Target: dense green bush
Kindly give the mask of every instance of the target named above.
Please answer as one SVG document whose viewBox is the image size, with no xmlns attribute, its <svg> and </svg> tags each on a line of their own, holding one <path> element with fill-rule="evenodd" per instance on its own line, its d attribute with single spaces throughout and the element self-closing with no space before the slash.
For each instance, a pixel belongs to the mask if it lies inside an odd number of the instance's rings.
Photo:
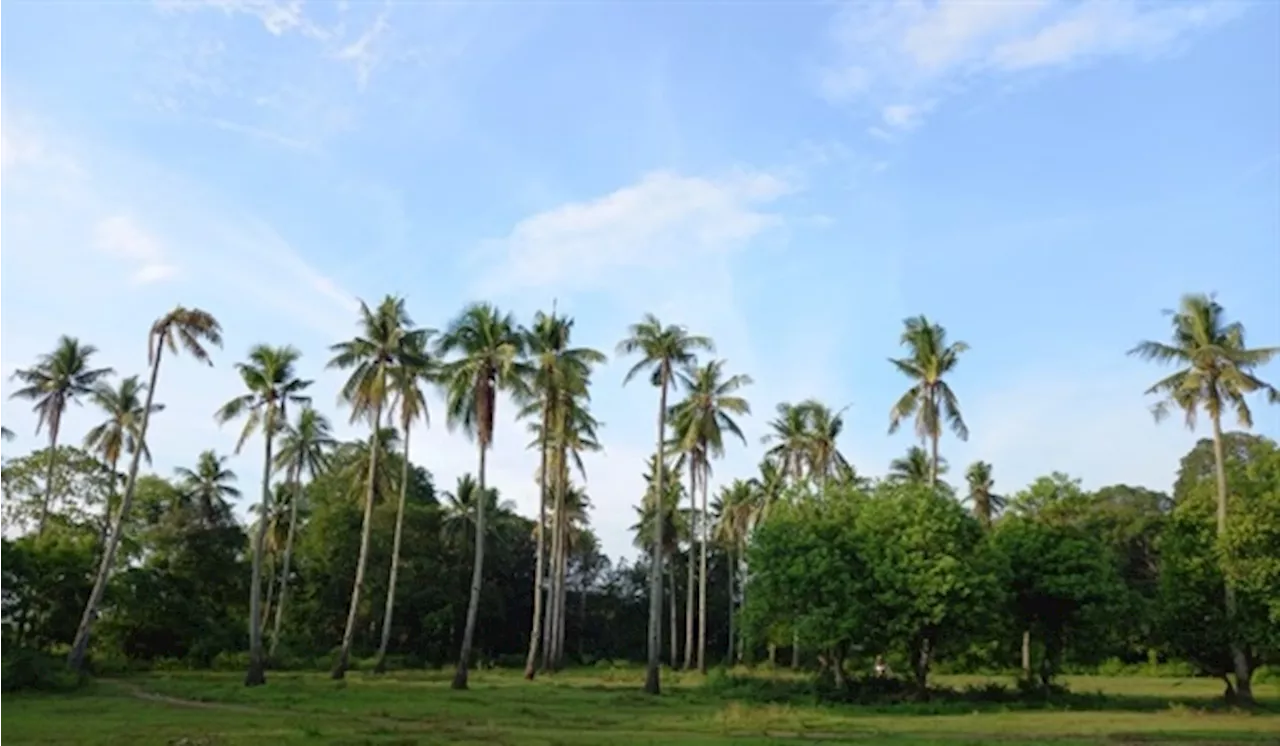
<svg viewBox="0 0 1280 746">
<path fill-rule="evenodd" d="M 62 659 L 41 651 L 24 648 L 11 648 L 4 650 L 2 665 L 2 688 L 5 693 L 24 691 L 70 691 L 81 685 L 82 681 L 81 677 L 68 670 Z"/>
</svg>

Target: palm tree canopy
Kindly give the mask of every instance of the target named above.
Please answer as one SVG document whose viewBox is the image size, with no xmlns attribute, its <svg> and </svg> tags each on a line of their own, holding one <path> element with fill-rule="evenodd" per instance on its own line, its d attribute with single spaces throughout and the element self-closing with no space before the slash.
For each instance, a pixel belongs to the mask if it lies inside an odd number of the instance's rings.
<svg viewBox="0 0 1280 746">
<path fill-rule="evenodd" d="M 904 456 L 893 460 L 890 465 L 888 480 L 916 484 L 923 484 L 928 482 L 931 472 L 931 461 L 927 452 L 919 446 L 911 446 Z M 938 470 L 939 475 L 947 473 L 948 468 L 946 459 L 939 459 Z"/>
<path fill-rule="evenodd" d="M 447 535 L 454 536 L 465 527 L 469 529 L 475 526 L 476 518 L 476 510 L 480 491 L 478 482 L 473 475 L 467 473 L 459 476 L 454 491 L 444 493 L 443 510 L 443 527 Z M 511 501 L 500 501 L 499 490 L 488 486 L 485 490 L 484 502 L 486 515 L 494 520 L 487 521 L 487 533 L 492 533 L 498 525 L 498 519 L 501 513 L 514 511 L 516 505 Z"/>
<path fill-rule="evenodd" d="M 446 398 L 447 424 L 450 429 L 461 427 L 468 436 L 476 438 L 483 449 L 492 443 L 497 392 L 504 390 L 513 393 L 521 401 L 528 397 L 529 366 L 524 359 L 527 335 L 510 313 L 504 314 L 491 304 L 477 303 L 468 307 L 452 321 L 436 343 L 437 354 L 442 360 L 440 380 Z"/>
<path fill-rule="evenodd" d="M 724 376 L 724 360 L 714 360 L 692 371 L 681 370 L 678 374 L 688 392 L 686 399 L 670 408 L 670 416 L 677 448 L 684 451 L 702 450 L 702 461 L 710 456 L 721 457 L 724 452 L 723 438 L 725 433 L 733 434 L 746 445 L 746 437 L 733 417 L 751 414 L 750 406 L 746 399 L 735 394 L 739 389 L 752 383 L 752 379 L 745 375 Z"/>
<path fill-rule="evenodd" d="M 696 351 L 714 352 L 714 344 L 709 337 L 689 334 L 684 327 L 676 325 L 665 326 L 652 314 L 646 314 L 641 322 L 631 325 L 627 336 L 617 345 L 617 352 L 620 356 L 640 353 L 641 359 L 629 369 L 624 378 L 624 385 L 642 372 L 649 370 L 652 385 L 661 386 L 664 380 L 673 381 L 675 371 L 691 368 L 697 364 Z"/>
<path fill-rule="evenodd" d="M 1246 399 L 1248 394 L 1263 391 L 1271 403 L 1280 403 L 1280 392 L 1271 384 L 1257 378 L 1252 371 L 1280 356 L 1280 347 L 1247 348 L 1244 326 L 1238 322 L 1227 322 L 1223 308 L 1211 295 L 1189 294 L 1182 298 L 1178 311 L 1166 311 L 1171 317 L 1172 333 L 1170 343 L 1143 341 L 1127 353 L 1149 361 L 1177 365 L 1181 369 L 1151 386 L 1145 393 L 1163 397 L 1151 410 L 1158 420 L 1168 415 L 1171 406 L 1183 410 L 1187 426 L 1194 429 L 1198 409 L 1202 408 L 1216 420 L 1228 408 L 1234 410 L 1240 425 L 1252 427 L 1252 413 Z"/>
<path fill-rule="evenodd" d="M 377 470 L 374 481 L 374 495 L 378 498 L 394 494 L 398 491 L 400 480 L 400 471 L 394 464 L 394 460 L 398 455 L 400 436 L 395 428 L 383 427 L 378 429 L 376 436 L 377 460 Z M 371 455 L 371 442 L 367 439 L 360 439 L 343 444 L 344 455 L 341 459 L 344 466 L 337 476 L 340 482 L 348 486 L 349 494 L 352 499 L 359 499 L 368 488 L 369 462 Z"/>
<path fill-rule="evenodd" d="M 994 493 L 994 483 L 991 464 L 984 461 L 975 461 L 966 472 L 966 480 L 968 484 L 969 494 L 964 500 L 979 510 L 989 510 L 991 517 L 1005 508 L 1008 500 L 1003 496 Z"/>
<path fill-rule="evenodd" d="M 389 371 L 389 385 L 393 408 L 396 412 L 399 425 L 406 433 L 415 421 L 421 419 L 429 425 L 429 414 L 423 384 L 434 382 L 438 375 L 438 364 L 426 345 L 434 330 L 423 330 L 422 334 L 412 334 L 406 337 L 398 362 Z"/>
<path fill-rule="evenodd" d="M 961 440 L 968 440 L 968 429 L 962 418 L 957 397 L 943 378 L 958 366 L 959 355 L 970 348 L 962 340 L 948 344 L 945 328 L 922 315 L 905 320 L 900 342 L 908 351 L 908 357 L 890 360 L 894 367 L 916 383 L 892 406 L 889 433 L 895 433 L 902 421 L 914 414 L 916 418 L 916 432 L 921 438 L 938 437 L 941 433 L 943 419 Z"/>
<path fill-rule="evenodd" d="M 200 517 L 208 525 L 218 525 L 230 517 L 232 511 L 227 500 L 239 498 L 241 493 L 234 485 L 237 480 L 236 474 L 226 466 L 227 457 L 221 457 L 211 450 L 201 452 L 194 470 L 183 467 L 176 468 L 175 473 L 183 506 L 196 508 Z"/>
<path fill-rule="evenodd" d="M 376 309 L 371 309 L 364 301 L 360 302 L 359 334 L 355 338 L 330 346 L 334 355 L 326 367 L 352 371 L 340 392 L 340 400 L 351 406 L 351 421 L 372 417 L 388 402 L 393 372 L 400 365 L 416 370 L 429 370 L 430 362 L 425 353 L 428 340 L 434 330 L 413 328 L 413 322 L 406 311 L 403 299 L 388 294 Z M 382 423 L 371 423 L 375 428 Z"/>
<path fill-rule="evenodd" d="M 131 376 L 121 380 L 116 388 L 100 381 L 90 394 L 91 400 L 106 413 L 107 419 L 89 430 L 84 439 L 85 447 L 100 454 L 106 463 L 111 464 L 117 462 L 123 452 L 132 453 L 141 445 L 143 457 L 150 463 L 151 459 L 149 450 L 141 438 L 141 427 L 147 387 L 139 382 L 139 376 Z M 153 403 L 150 412 L 163 411 L 164 404 Z"/>
<path fill-rule="evenodd" d="M 257 345 L 250 350 L 249 361 L 235 364 L 248 392 L 229 401 L 215 413 L 215 419 L 222 425 L 247 413 L 246 421 L 234 451 L 239 452 L 249 437 L 264 424 L 263 417 L 268 408 L 274 413 L 291 403 L 308 406 L 311 399 L 302 393 L 313 381 L 296 378 L 296 365 L 301 353 L 292 346 L 276 347 Z M 284 418 L 275 416 L 274 429 L 279 430 L 286 425 Z"/>
<path fill-rule="evenodd" d="M 199 362 L 213 365 L 205 345 L 221 347 L 222 341 L 220 324 L 210 313 L 197 308 L 187 308 L 179 305 L 156 321 L 149 332 L 149 340 L 156 340 L 175 354 L 180 346 Z M 155 343 L 148 343 L 148 363 L 152 364 L 157 351 Z"/>
<path fill-rule="evenodd" d="M 309 406 L 303 406 L 300 411 L 296 422 L 288 425 L 282 437 L 279 450 L 274 458 L 276 469 L 283 470 L 295 465 L 313 477 L 328 470 L 332 453 L 337 446 L 337 441 L 333 438 L 330 421 L 320 412 Z"/>
<path fill-rule="evenodd" d="M 80 343 L 78 339 L 64 335 L 60 337 L 54 351 L 40 356 L 33 367 L 15 371 L 12 378 L 24 385 L 10 395 L 14 399 L 24 399 L 34 402 L 33 410 L 38 416 L 36 432 L 38 435 L 46 423 L 52 428 L 57 428 L 67 405 L 92 392 L 100 380 L 114 372 L 112 368 L 92 368 L 89 363 L 97 352 L 96 346 Z"/>
</svg>

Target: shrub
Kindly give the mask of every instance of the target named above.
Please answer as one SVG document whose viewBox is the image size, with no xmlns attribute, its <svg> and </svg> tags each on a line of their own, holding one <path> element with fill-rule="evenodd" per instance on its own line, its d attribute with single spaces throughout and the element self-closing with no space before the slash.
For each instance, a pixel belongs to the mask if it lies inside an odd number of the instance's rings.
<svg viewBox="0 0 1280 746">
<path fill-rule="evenodd" d="M 61 659 L 40 651 L 23 648 L 9 648 L 3 654 L 1 683 L 2 689 L 6 693 L 22 691 L 67 691 L 77 688 L 82 682 L 81 677 L 68 669 Z"/>
</svg>

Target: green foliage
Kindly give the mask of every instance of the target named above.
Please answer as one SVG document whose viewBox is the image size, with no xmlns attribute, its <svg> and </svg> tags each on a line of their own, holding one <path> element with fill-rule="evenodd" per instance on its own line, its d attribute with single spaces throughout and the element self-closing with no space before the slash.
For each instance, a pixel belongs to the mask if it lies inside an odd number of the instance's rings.
<svg viewBox="0 0 1280 746">
<path fill-rule="evenodd" d="M 2 672 L 0 688 L 5 694 L 24 691 L 62 692 L 70 691 L 80 686 L 82 681 L 79 675 L 67 669 L 62 660 L 43 651 L 7 645 L 3 653 Z"/>
</svg>

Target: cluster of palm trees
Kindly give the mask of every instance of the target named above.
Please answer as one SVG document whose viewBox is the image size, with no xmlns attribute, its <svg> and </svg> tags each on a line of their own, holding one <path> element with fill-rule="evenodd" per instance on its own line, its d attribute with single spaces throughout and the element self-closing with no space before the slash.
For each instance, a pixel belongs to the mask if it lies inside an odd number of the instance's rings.
<svg viewBox="0 0 1280 746">
<path fill-rule="evenodd" d="M 558 666 L 563 659 L 567 561 L 589 502 L 581 456 L 600 449 L 600 423 L 590 412 L 591 378 L 606 357 L 597 350 L 572 345 L 573 319 L 539 312 L 527 328 L 486 302 L 469 305 L 441 332 L 415 326 L 400 298 L 388 296 L 374 309 L 361 302 L 357 336 L 333 346 L 329 367 L 349 372 L 340 394 L 354 421 L 369 425 L 368 447 L 354 463 L 363 471 L 363 528 L 347 620 L 333 676 L 340 679 L 348 668 L 367 563 L 374 498 L 400 487 L 377 669 L 384 666 L 394 605 L 413 426 L 428 419 L 426 389 L 434 385 L 444 393 L 447 426 L 462 429 L 478 446 L 477 478 L 465 507 L 476 537 L 467 616 L 453 687 L 466 688 L 482 582 L 488 496 L 486 466 L 499 401 L 505 393 L 515 402 L 539 452 L 534 608 L 525 676 Z M 683 666 L 706 668 L 707 547 L 714 539 L 730 552 L 730 621 L 746 589 L 743 560 L 751 532 L 790 486 L 864 482 L 838 447 L 846 409 L 834 410 L 815 400 L 780 404 L 763 440 L 768 447 L 757 476 L 727 484 L 708 506 L 711 461 L 724 455 L 726 439 L 746 440 L 736 419 L 752 411 L 740 392 L 752 379 L 727 373 L 723 359 L 700 363 L 698 353 L 714 353 L 713 341 L 646 314 L 617 346 L 618 355 L 638 357 L 623 383 L 643 374 L 658 391 L 656 448 L 649 460 L 637 539 L 651 550 L 646 691 L 660 691 L 659 668 L 664 563 L 683 535 L 700 548 L 698 562 L 689 561 Z M 154 399 L 163 354 L 183 352 L 210 365 L 209 348 L 222 345 L 221 328 L 212 314 L 179 306 L 155 321 L 148 337 L 149 383 L 131 376 L 110 387 L 113 370 L 90 365 L 96 348 L 63 336 L 54 351 L 13 376 L 23 385 L 12 396 L 33 401 L 38 433 L 47 426 L 51 453 L 35 530 L 43 532 L 53 500 L 62 417 L 68 405 L 88 397 L 108 415 L 84 440 L 114 472 L 122 455 L 131 456 L 122 494 L 109 501 L 101 562 L 68 661 L 80 668 L 133 500 L 151 415 L 164 409 Z M 248 685 L 261 684 L 282 624 L 303 479 L 327 470 L 334 442 L 328 420 L 310 405 L 309 381 L 298 376 L 296 348 L 256 345 L 236 367 L 246 390 L 216 411 L 217 422 L 244 421 L 235 450 L 260 433 L 264 457 L 259 519 L 253 532 Z M 1248 349 L 1240 323 L 1226 323 L 1222 307 L 1210 296 L 1188 295 L 1174 316 L 1172 343 L 1144 342 L 1129 352 L 1145 359 L 1184 366 L 1147 391 L 1161 396 L 1156 416 L 1181 408 L 1191 426 L 1201 408 L 1210 415 L 1217 452 L 1220 531 L 1226 526 L 1226 488 L 1220 418 L 1230 408 L 1245 426 L 1252 424 L 1245 396 L 1260 390 L 1279 403 L 1280 393 L 1251 372 L 1280 354 L 1280 348 Z M 888 478 L 936 485 L 947 467 L 938 447 L 944 428 L 968 438 L 958 399 L 946 379 L 969 346 L 948 340 L 945 328 L 920 316 L 905 320 L 901 340 L 907 354 L 889 361 L 913 383 L 889 410 L 890 433 L 911 417 L 921 444 L 893 463 Z M 207 451 L 195 469 L 178 475 L 211 520 L 235 493 L 223 460 Z M 262 564 L 271 525 L 283 527 L 282 566 L 269 652 L 263 650 Z M 988 526 L 1005 501 L 993 492 L 991 465 L 977 461 L 968 469 L 969 500 L 983 525 Z M 403 455 L 399 479 L 388 475 L 378 456 L 398 439 Z M 681 471 L 688 473 L 689 511 L 679 510 Z M 286 476 L 279 492 L 270 486 L 273 472 Z M 672 615 L 672 664 L 678 663 Z M 272 569 L 266 606 L 272 605 Z"/>
</svg>

